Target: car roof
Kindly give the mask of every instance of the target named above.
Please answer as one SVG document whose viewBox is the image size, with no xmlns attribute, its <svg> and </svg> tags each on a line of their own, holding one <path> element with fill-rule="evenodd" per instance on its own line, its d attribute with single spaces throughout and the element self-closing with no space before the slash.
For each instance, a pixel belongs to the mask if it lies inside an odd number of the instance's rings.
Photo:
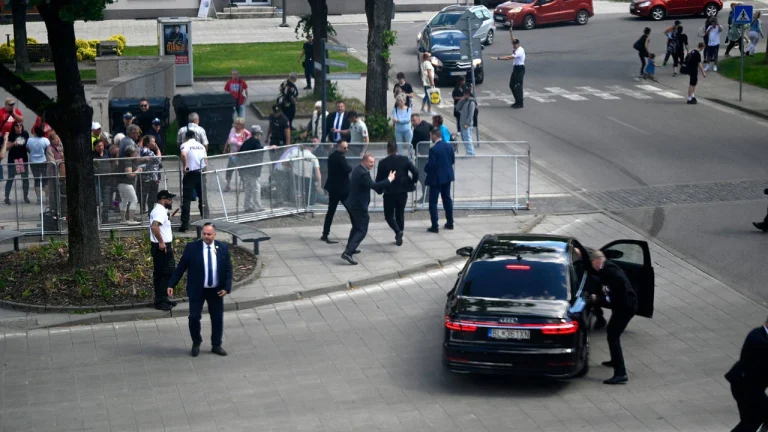
<svg viewBox="0 0 768 432">
<path fill-rule="evenodd" d="M 472 11 L 476 10 L 480 8 L 485 8 L 484 6 L 478 5 L 467 6 L 465 5 L 452 5 L 444 8 L 439 12 L 463 12 L 467 10 L 472 10 Z"/>
<path fill-rule="evenodd" d="M 506 234 L 491 234 L 484 236 L 479 245 L 475 254 L 475 260 L 497 260 L 507 257 L 513 259 L 519 255 L 527 261 L 551 261 L 553 255 L 565 255 L 573 238 L 565 236 L 538 234 L 516 234 L 512 233 Z"/>
</svg>

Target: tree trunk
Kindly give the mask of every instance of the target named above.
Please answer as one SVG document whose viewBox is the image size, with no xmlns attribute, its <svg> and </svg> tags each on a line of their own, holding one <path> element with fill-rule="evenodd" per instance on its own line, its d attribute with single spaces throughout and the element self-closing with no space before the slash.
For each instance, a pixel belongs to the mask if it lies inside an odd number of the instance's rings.
<svg viewBox="0 0 768 432">
<path fill-rule="evenodd" d="M 388 80 L 389 66 L 387 60 L 381 55 L 386 48 L 383 41 L 384 32 L 391 29 L 391 19 L 394 6 L 393 0 L 365 0 L 365 8 L 369 29 L 367 43 L 368 52 L 365 103 L 367 115 L 378 114 L 387 116 Z"/>
<path fill-rule="evenodd" d="M 30 72 L 31 69 L 27 45 L 26 16 L 27 0 L 11 0 L 15 49 L 15 72 L 18 74 Z"/>
<path fill-rule="evenodd" d="M 321 40 L 327 38 L 328 20 L 328 10 L 326 0 L 308 0 L 311 10 L 313 34 L 313 51 L 315 61 L 319 62 L 323 54 L 321 49 L 322 45 Z M 321 99 L 321 86 L 316 83 L 322 76 L 321 70 L 313 69 L 313 74 L 315 79 L 314 94 L 317 99 Z"/>
<path fill-rule="evenodd" d="M 37 6 L 41 16 L 45 22 L 54 65 L 57 84 L 57 97 L 55 105 L 45 113 L 46 120 L 58 134 L 64 144 L 64 155 L 67 162 L 66 171 L 66 187 L 69 243 L 69 265 L 74 268 L 87 267 L 100 261 L 97 206 L 91 139 L 92 108 L 87 104 L 76 57 L 76 50 L 74 24 L 61 19 L 59 7 L 53 6 L 58 2 L 42 3 Z"/>
</svg>

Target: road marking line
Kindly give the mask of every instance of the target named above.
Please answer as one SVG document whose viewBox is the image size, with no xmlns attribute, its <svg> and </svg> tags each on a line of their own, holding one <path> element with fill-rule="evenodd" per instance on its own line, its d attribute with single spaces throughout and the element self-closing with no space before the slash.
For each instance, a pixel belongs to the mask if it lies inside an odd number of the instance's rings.
<svg viewBox="0 0 768 432">
<path fill-rule="evenodd" d="M 636 127 L 632 125 L 628 124 L 613 117 L 606 117 L 610 120 L 616 123 L 641 133 L 648 135 L 651 133 L 647 131 Z"/>
<path fill-rule="evenodd" d="M 544 88 L 550 92 L 554 95 L 561 96 L 567 99 L 574 101 L 584 101 L 589 100 L 584 97 L 567 91 L 561 88 L 557 87 Z"/>
<path fill-rule="evenodd" d="M 636 85 L 636 87 L 641 89 L 644 90 L 652 92 L 658 92 L 663 91 L 662 89 L 649 85 Z"/>
<path fill-rule="evenodd" d="M 554 100 L 550 99 L 545 98 L 547 97 L 539 96 L 525 95 L 525 97 L 536 100 L 536 101 L 544 103 L 554 102 Z"/>
<path fill-rule="evenodd" d="M 662 96 L 671 99 L 681 99 L 685 98 L 684 96 L 668 91 L 664 91 L 656 93 L 660 96 Z"/>
<path fill-rule="evenodd" d="M 648 95 L 619 86 L 609 86 L 609 90 L 610 89 L 615 92 L 627 95 L 636 99 L 652 99 L 652 97 Z"/>
<path fill-rule="evenodd" d="M 594 95 L 599 98 L 607 100 L 620 100 L 621 98 L 617 96 L 607 93 L 591 87 L 587 86 L 577 87 L 577 88 Z"/>
</svg>

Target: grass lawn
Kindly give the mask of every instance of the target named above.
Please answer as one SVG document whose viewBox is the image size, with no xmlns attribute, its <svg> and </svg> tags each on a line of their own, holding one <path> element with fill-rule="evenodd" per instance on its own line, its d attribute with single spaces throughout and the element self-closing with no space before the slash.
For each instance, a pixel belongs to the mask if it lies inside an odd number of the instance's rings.
<svg viewBox="0 0 768 432">
<path fill-rule="evenodd" d="M 29 73 L 23 74 L 20 76 L 27 81 L 55 81 L 55 70 L 33 70 Z M 86 69 L 80 71 L 81 79 L 85 80 L 87 79 L 92 80 L 96 79 L 96 69 Z"/>
<path fill-rule="evenodd" d="M 270 75 L 287 75 L 292 72 L 296 72 L 303 77 L 303 68 L 297 60 L 302 49 L 303 41 L 291 42 L 228 44 L 203 44 L 193 46 L 194 73 L 196 77 L 228 77 L 233 69 L 238 69 L 241 75 L 247 76 Z M 332 72 L 365 72 L 367 68 L 366 64 L 345 53 L 330 52 L 331 58 L 348 62 L 349 66 L 347 70 L 332 67 Z M 139 46 L 125 48 L 124 56 L 157 55 L 157 46 Z"/>
<path fill-rule="evenodd" d="M 764 64 L 765 53 L 760 53 L 753 56 L 748 56 L 744 58 L 744 82 L 763 88 L 768 88 L 768 65 Z M 719 62 L 719 73 L 724 76 L 738 81 L 740 77 L 740 57 L 734 56 Z"/>
</svg>

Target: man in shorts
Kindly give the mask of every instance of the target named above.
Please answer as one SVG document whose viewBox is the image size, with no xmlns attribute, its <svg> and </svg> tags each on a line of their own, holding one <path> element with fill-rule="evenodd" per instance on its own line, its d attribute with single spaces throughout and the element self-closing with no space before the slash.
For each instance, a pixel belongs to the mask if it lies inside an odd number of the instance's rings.
<svg viewBox="0 0 768 432">
<path fill-rule="evenodd" d="M 686 66 L 690 77 L 689 82 L 689 87 L 687 104 L 696 104 L 697 102 L 695 95 L 695 89 L 698 82 L 698 72 L 701 71 L 703 77 L 706 78 L 706 72 L 702 65 L 702 57 L 701 53 L 705 46 L 704 42 L 699 42 L 697 49 L 690 51 Z"/>
</svg>

